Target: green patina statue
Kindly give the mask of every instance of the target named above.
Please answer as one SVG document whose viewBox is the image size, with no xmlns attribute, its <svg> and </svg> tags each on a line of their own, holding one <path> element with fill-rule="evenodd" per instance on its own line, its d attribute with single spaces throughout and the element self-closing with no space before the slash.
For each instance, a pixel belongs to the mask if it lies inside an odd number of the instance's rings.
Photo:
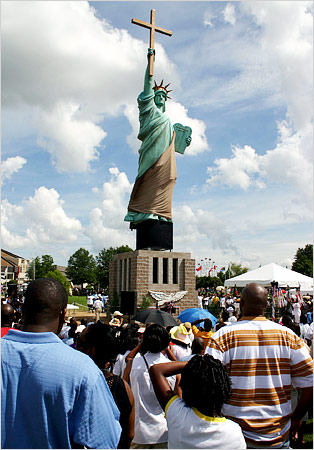
<svg viewBox="0 0 314 450">
<path fill-rule="evenodd" d="M 169 85 L 163 86 L 163 80 L 160 85 L 153 85 L 153 77 L 149 73 L 149 62 L 145 73 L 144 90 L 138 97 L 139 116 L 140 126 L 138 137 L 142 142 L 139 152 L 139 159 L 138 174 L 131 195 L 125 220 L 131 222 L 130 227 L 134 228 L 137 223 L 150 219 L 172 221 L 172 193 L 177 176 L 175 156 L 175 151 L 183 154 L 186 146 L 190 145 L 192 130 L 179 124 L 172 125 L 170 119 L 164 114 L 165 106 L 170 90 L 166 90 Z M 148 52 L 149 61 L 155 51 L 149 47 Z"/>
</svg>

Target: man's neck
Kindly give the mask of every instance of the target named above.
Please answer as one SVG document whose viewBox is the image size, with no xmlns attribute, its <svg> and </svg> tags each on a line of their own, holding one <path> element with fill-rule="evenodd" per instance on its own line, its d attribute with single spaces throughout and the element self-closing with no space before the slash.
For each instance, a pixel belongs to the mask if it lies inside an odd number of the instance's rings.
<svg viewBox="0 0 314 450">
<path fill-rule="evenodd" d="M 48 325 L 36 324 L 24 324 L 22 328 L 22 331 L 29 332 L 37 333 L 48 332 L 52 332 L 56 334 L 57 334 L 57 332 L 56 328 L 51 325 L 47 324 Z"/>
</svg>

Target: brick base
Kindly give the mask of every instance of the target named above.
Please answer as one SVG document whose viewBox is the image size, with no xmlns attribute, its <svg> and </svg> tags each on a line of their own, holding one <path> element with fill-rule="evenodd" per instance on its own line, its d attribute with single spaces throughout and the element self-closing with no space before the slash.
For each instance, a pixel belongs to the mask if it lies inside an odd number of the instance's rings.
<svg viewBox="0 0 314 450">
<path fill-rule="evenodd" d="M 170 252 L 164 252 L 155 250 L 138 250 L 134 251 L 115 255 L 114 260 L 110 262 L 109 279 L 109 298 L 111 303 L 115 292 L 120 296 L 121 291 L 136 291 L 137 308 L 141 305 L 143 300 L 143 296 L 150 296 L 149 290 L 167 293 L 174 293 L 180 291 L 187 291 L 187 293 L 182 299 L 175 303 L 178 315 L 184 309 L 192 307 L 197 307 L 197 293 L 195 283 L 195 260 L 191 258 L 190 253 Z M 152 306 L 156 300 L 152 300 Z"/>
</svg>

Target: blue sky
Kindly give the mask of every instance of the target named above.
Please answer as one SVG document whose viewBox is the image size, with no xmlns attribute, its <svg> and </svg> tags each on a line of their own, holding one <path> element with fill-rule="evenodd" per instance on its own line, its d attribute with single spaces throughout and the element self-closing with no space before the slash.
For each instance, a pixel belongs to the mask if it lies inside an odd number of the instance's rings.
<svg viewBox="0 0 314 450">
<path fill-rule="evenodd" d="M 95 255 L 102 249 L 126 244 L 135 249 L 135 235 L 123 220 L 137 170 L 138 128 L 137 96 L 142 89 L 149 30 L 131 24 L 131 17 L 149 21 L 150 9 L 156 8 L 156 24 L 173 31 L 173 37 L 156 34 L 155 80 L 171 82 L 172 100 L 167 100 L 166 111 L 173 123 L 178 122 L 192 127 L 192 143 L 183 156 L 177 155 L 178 177 L 173 196 L 174 251 L 190 252 L 197 265 L 205 256 L 221 267 L 232 261 L 254 268 L 272 262 L 290 266 L 297 248 L 312 242 L 312 206 L 313 36 L 313 2 L 293 1 L 223 2 L 206 1 L 198 2 L 147 2 L 14 1 L 1 3 L 2 21 L 2 247 L 27 258 L 50 253 L 57 264 L 66 265 L 69 256 L 82 246 Z"/>
</svg>

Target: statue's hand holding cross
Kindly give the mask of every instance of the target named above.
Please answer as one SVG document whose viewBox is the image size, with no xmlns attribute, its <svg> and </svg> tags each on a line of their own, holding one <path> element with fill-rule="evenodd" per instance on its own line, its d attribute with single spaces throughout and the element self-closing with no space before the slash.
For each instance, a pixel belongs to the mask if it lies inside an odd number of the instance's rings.
<svg viewBox="0 0 314 450">
<path fill-rule="evenodd" d="M 172 31 L 159 27 L 155 25 L 155 9 L 151 9 L 150 23 L 144 22 L 140 20 L 136 19 L 132 19 L 131 22 L 138 25 L 149 29 L 150 31 L 150 35 L 149 48 L 153 50 L 154 50 L 155 36 L 155 31 L 169 36 L 172 36 Z M 153 53 L 152 51 L 149 57 L 149 75 L 153 77 L 153 70 L 154 58 Z"/>
</svg>

